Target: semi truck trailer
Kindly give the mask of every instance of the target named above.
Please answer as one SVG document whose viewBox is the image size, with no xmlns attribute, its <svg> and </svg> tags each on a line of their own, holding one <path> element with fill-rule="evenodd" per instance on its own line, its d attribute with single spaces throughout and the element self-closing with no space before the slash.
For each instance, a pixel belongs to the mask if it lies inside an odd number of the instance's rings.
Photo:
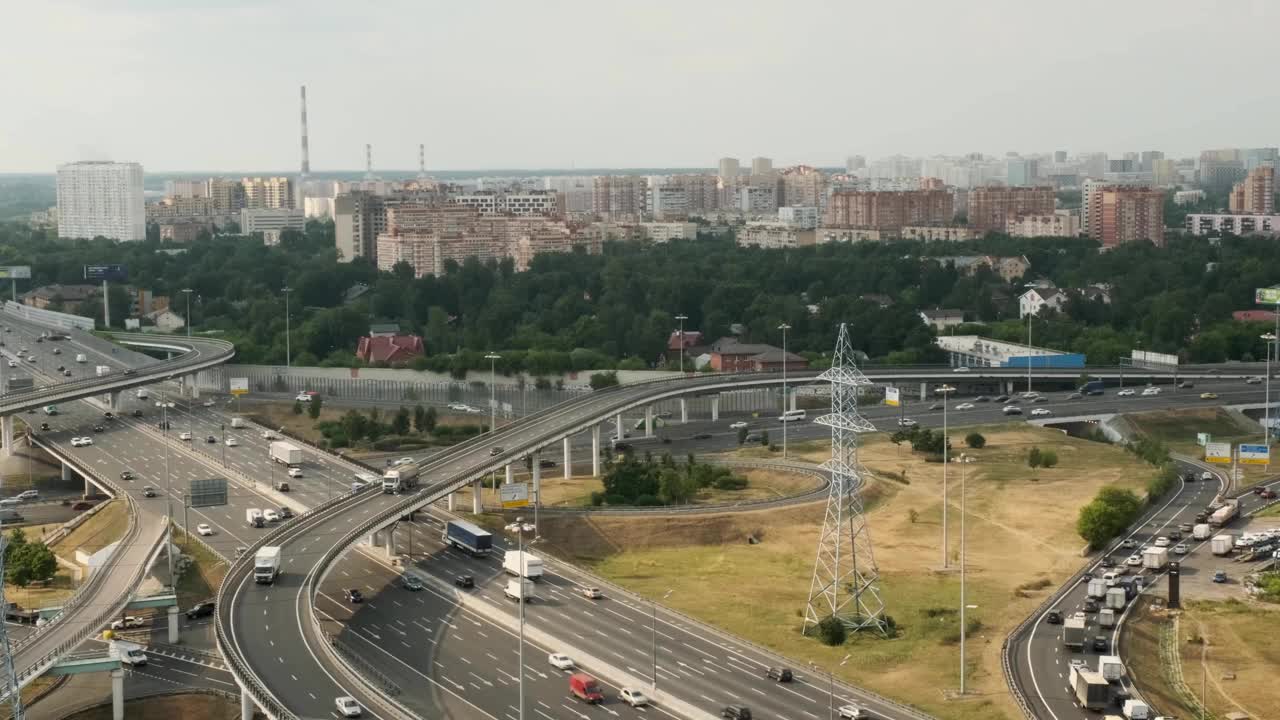
<svg viewBox="0 0 1280 720">
<path fill-rule="evenodd" d="M 389 494 L 411 489 L 417 486 L 420 469 L 417 464 L 407 463 L 387 469 L 384 473 L 382 481 L 382 488 L 384 493 Z"/>
<path fill-rule="evenodd" d="M 447 544 L 472 555 L 481 556 L 488 555 L 492 548 L 492 535 L 487 531 L 469 522 L 460 520 L 451 520 L 446 522 L 441 540 Z"/>
<path fill-rule="evenodd" d="M 302 464 L 302 453 L 301 449 L 290 443 L 282 441 L 272 441 L 269 446 L 270 457 L 272 461 L 292 467 Z"/>
<path fill-rule="evenodd" d="M 281 567 L 282 548 L 278 546 L 264 546 L 258 550 L 255 557 L 254 576 L 255 582 L 259 584 L 272 584 Z"/>
</svg>

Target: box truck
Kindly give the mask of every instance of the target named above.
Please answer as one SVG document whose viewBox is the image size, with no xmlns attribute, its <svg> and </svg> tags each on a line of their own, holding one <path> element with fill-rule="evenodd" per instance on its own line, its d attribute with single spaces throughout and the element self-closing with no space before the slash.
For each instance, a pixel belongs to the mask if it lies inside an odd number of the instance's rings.
<svg viewBox="0 0 1280 720">
<path fill-rule="evenodd" d="M 1076 649 L 1080 649 L 1084 646 L 1086 624 L 1083 614 L 1079 614 L 1071 616 L 1065 620 L 1063 626 L 1063 644 L 1068 647 Z"/>
<path fill-rule="evenodd" d="M 417 486 L 420 469 L 417 464 L 407 463 L 387 469 L 384 473 L 382 481 L 383 492 L 389 494 L 411 489 Z"/>
<path fill-rule="evenodd" d="M 111 367 L 107 365 L 97 365 L 96 368 L 96 375 L 100 377 L 109 374 L 111 370 Z"/>
<path fill-rule="evenodd" d="M 241 429 L 247 427 L 247 423 L 243 418 L 239 417 L 233 417 L 231 421 L 231 427 L 237 429 Z"/>
<path fill-rule="evenodd" d="M 507 598 L 520 601 L 529 602 L 536 599 L 534 592 L 534 584 L 525 578 L 524 580 L 512 580 L 508 581 L 504 589 L 504 593 Z"/>
<path fill-rule="evenodd" d="M 1226 500 L 1222 506 L 1213 511 L 1208 520 L 1208 524 L 1212 527 L 1221 527 L 1235 518 L 1239 511 L 1239 504 L 1237 500 Z"/>
<path fill-rule="evenodd" d="M 296 446 L 290 443 L 282 441 L 272 441 L 269 446 L 270 457 L 272 461 L 289 466 L 295 466 L 302 464 L 302 451 Z"/>
<path fill-rule="evenodd" d="M 1214 536 L 1211 541 L 1211 551 L 1213 555 L 1224 556 L 1230 554 L 1234 545 L 1234 536 L 1229 533 L 1223 533 Z"/>
<path fill-rule="evenodd" d="M 254 508 L 246 509 L 246 522 L 249 526 L 257 528 L 264 527 L 265 523 L 263 513 L 261 509 Z"/>
<path fill-rule="evenodd" d="M 1124 702 L 1122 709 L 1124 717 L 1130 720 L 1148 720 L 1150 717 L 1150 708 L 1144 701 L 1133 699 L 1129 699 Z"/>
<path fill-rule="evenodd" d="M 1098 617 L 1099 626 L 1106 628 L 1110 628 L 1115 626 L 1116 622 L 1117 610 L 1107 607 L 1099 610 Z"/>
<path fill-rule="evenodd" d="M 1105 597 L 1108 588 L 1108 584 L 1104 578 L 1091 578 L 1087 584 L 1087 596 L 1094 598 L 1101 598 Z"/>
<path fill-rule="evenodd" d="M 1106 708 L 1111 703 L 1111 689 L 1109 684 L 1101 673 L 1077 666 L 1072 666 L 1070 670 L 1070 677 L 1071 685 L 1080 704 L 1085 708 L 1091 710 L 1100 710 Z"/>
<path fill-rule="evenodd" d="M 77 354 L 75 357 L 75 361 L 78 363 L 87 363 L 87 356 L 84 354 Z"/>
<path fill-rule="evenodd" d="M 1212 533 L 1211 527 L 1206 523 L 1198 523 L 1193 528 L 1193 538 L 1197 540 L 1204 540 L 1209 538 Z"/>
<path fill-rule="evenodd" d="M 507 550 L 504 555 L 503 568 L 509 575 L 522 576 L 528 579 L 539 579 L 543 573 L 543 563 L 542 559 L 528 552 Z"/>
<path fill-rule="evenodd" d="M 449 520 L 445 525 L 441 540 L 447 544 L 475 556 L 487 556 L 492 548 L 492 535 L 487 531 L 469 522 L 460 520 Z"/>
<path fill-rule="evenodd" d="M 264 546 L 258 550 L 255 556 L 254 573 L 255 582 L 261 584 L 271 584 L 279 572 L 281 565 L 281 558 L 282 548 L 278 546 Z"/>
<path fill-rule="evenodd" d="M 1109 682 L 1118 682 L 1125 674 L 1125 670 L 1120 657 L 1113 655 L 1099 656 L 1099 667 L 1098 672 Z"/>
<path fill-rule="evenodd" d="M 1125 588 L 1121 587 L 1114 587 L 1107 590 L 1105 597 L 1105 607 L 1114 610 L 1123 610 L 1127 601 L 1127 594 Z"/>
<path fill-rule="evenodd" d="M 149 393 L 148 389 L 144 387 L 145 388 L 140 388 L 136 391 L 136 395 L 137 399 L 141 400 L 145 400 L 149 399 Z"/>
<path fill-rule="evenodd" d="M 1147 569 L 1154 570 L 1160 570 L 1164 568 L 1168 561 L 1168 549 L 1165 547 L 1149 547 L 1142 552 L 1142 566 Z"/>
</svg>

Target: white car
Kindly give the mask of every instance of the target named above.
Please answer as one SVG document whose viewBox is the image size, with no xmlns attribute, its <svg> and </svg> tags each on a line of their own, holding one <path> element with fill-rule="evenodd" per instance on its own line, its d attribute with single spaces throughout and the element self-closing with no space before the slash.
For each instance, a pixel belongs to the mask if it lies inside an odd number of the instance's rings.
<svg viewBox="0 0 1280 720">
<path fill-rule="evenodd" d="M 184 431 L 179 434 L 179 439 L 183 441 L 192 441 L 192 433 L 188 431 Z"/>
<path fill-rule="evenodd" d="M 565 670 L 569 670 L 574 668 L 575 664 L 572 658 L 566 654 L 556 653 L 548 654 L 548 660 L 550 664 L 558 669 Z"/>
<path fill-rule="evenodd" d="M 1131 566 L 1139 566 L 1142 564 L 1142 560 L 1141 555 L 1135 554 L 1130 556 L 1125 560 L 1125 564 Z"/>
<path fill-rule="evenodd" d="M 734 430 L 743 429 L 749 427 L 748 423 L 744 421 L 738 421 L 729 425 L 729 428 Z"/>
<path fill-rule="evenodd" d="M 343 717 L 360 717 L 362 713 L 362 709 L 358 702 L 353 697 L 347 696 L 337 697 L 335 701 L 338 713 Z"/>
<path fill-rule="evenodd" d="M 851 704 L 840 706 L 838 710 L 839 717 L 843 720 L 867 720 L 869 717 L 865 710 L 858 706 Z"/>
<path fill-rule="evenodd" d="M 312 397 L 309 393 L 305 392 L 301 392 L 295 397 L 295 401 L 300 402 L 311 402 Z"/>
<path fill-rule="evenodd" d="M 1158 396 L 1161 392 L 1161 388 L 1152 386 L 1154 387 L 1148 387 L 1143 389 L 1142 396 Z"/>
<path fill-rule="evenodd" d="M 275 440 L 279 438 L 278 434 L 270 430 L 264 430 L 261 434 L 262 439 L 267 440 Z"/>
<path fill-rule="evenodd" d="M 464 411 L 468 413 L 477 414 L 481 412 L 480 408 L 474 406 L 466 405 Z"/>
<path fill-rule="evenodd" d="M 1261 384 L 1264 380 L 1260 377 L 1256 376 L 1250 376 L 1245 379 L 1246 384 Z"/>
<path fill-rule="evenodd" d="M 451 410 L 461 412 L 465 412 L 469 409 L 467 405 L 462 403 L 450 403 L 447 407 Z"/>
<path fill-rule="evenodd" d="M 8 363 L 8 367 L 11 368 L 15 368 L 17 367 L 17 363 L 13 360 L 9 360 Z"/>
<path fill-rule="evenodd" d="M 202 403 L 203 408 L 204 407 L 212 407 L 216 404 L 214 400 L 210 399 Z"/>
<path fill-rule="evenodd" d="M 968 402 L 959 404 L 954 408 L 957 410 L 969 410 L 974 409 L 975 405 L 972 403 L 966 403 Z"/>
<path fill-rule="evenodd" d="M 897 422 L 898 426 L 903 427 L 915 427 L 919 424 L 915 420 L 908 418 L 900 418 Z"/>
<path fill-rule="evenodd" d="M 112 622 L 110 626 L 111 630 L 120 630 L 144 627 L 146 623 L 144 619 L 133 616 L 126 616 Z"/>
<path fill-rule="evenodd" d="M 1178 555 L 1183 555 L 1188 554 L 1189 550 L 1188 546 L 1184 543 L 1180 543 L 1173 547 L 1173 552 Z"/>
<path fill-rule="evenodd" d="M 1035 417 L 1039 417 L 1048 416 L 1052 415 L 1052 411 L 1046 408 L 1033 408 L 1030 412 L 1031 416 Z"/>
<path fill-rule="evenodd" d="M 303 472 L 300 468 L 294 467 L 290 467 L 287 472 L 288 477 L 293 478 L 299 478 L 303 477 Z"/>
<path fill-rule="evenodd" d="M 212 527 L 206 523 L 200 523 L 196 529 L 198 534 L 202 536 L 210 536 L 214 534 Z"/>
<path fill-rule="evenodd" d="M 270 522 L 279 522 L 281 519 L 279 512 L 273 509 L 266 509 L 263 514 L 265 521 Z"/>
<path fill-rule="evenodd" d="M 413 464 L 414 462 L 413 457 L 402 457 L 395 461 L 395 465 Z"/>
<path fill-rule="evenodd" d="M 73 447 L 90 446 L 94 445 L 92 437 L 85 436 L 84 437 L 72 438 L 72 443 Z"/>
<path fill-rule="evenodd" d="M 1162 536 L 1158 536 L 1154 542 L 1154 547 L 1167 547 L 1170 545 L 1170 541 L 1168 537 Z"/>
<path fill-rule="evenodd" d="M 1120 548 L 1136 548 L 1138 545 L 1137 541 L 1131 538 L 1125 538 L 1120 544 Z"/>
<path fill-rule="evenodd" d="M 228 447 L 235 447 L 239 445 L 238 441 L 233 437 L 227 437 L 224 444 Z"/>
<path fill-rule="evenodd" d="M 1117 391 L 1117 396 L 1122 397 L 1134 396 L 1137 392 L 1131 388 L 1125 388 Z"/>
<path fill-rule="evenodd" d="M 639 707 L 649 705 L 649 699 L 638 689 L 634 688 L 624 687 L 619 691 L 619 696 L 622 701 L 633 707 Z"/>
<path fill-rule="evenodd" d="M 952 373 L 966 373 L 970 372 L 969 367 L 965 366 L 960 366 L 953 369 Z"/>
</svg>

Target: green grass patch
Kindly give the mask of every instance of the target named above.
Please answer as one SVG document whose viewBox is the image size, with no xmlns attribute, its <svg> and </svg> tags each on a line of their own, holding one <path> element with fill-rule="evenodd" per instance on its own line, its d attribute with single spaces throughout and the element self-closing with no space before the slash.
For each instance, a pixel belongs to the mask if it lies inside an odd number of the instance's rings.
<svg viewBox="0 0 1280 720">
<path fill-rule="evenodd" d="M 191 558 L 192 563 L 178 580 L 175 590 L 178 597 L 180 608 L 188 608 L 202 601 L 213 598 L 222 582 L 228 567 L 227 562 L 205 548 L 197 542 L 189 541 L 185 532 L 181 528 L 174 526 L 174 540 L 183 554 Z"/>
</svg>

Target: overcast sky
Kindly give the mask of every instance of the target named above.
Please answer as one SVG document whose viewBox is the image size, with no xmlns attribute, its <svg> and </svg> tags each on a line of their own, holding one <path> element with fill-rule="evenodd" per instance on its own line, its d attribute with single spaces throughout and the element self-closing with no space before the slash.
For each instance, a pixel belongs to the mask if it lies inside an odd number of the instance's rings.
<svg viewBox="0 0 1280 720">
<path fill-rule="evenodd" d="M 298 87 L 308 85 L 312 171 L 362 168 L 364 143 L 373 143 L 375 169 L 415 169 L 418 143 L 426 143 L 429 169 L 712 166 L 720 156 L 769 156 L 778 164 L 838 165 L 847 155 L 938 154 L 1159 149 L 1178 157 L 1209 147 L 1280 145 L 1280 95 L 1273 87 L 1280 3 L 1263 0 L 937 1 L 809 0 L 549 0 L 510 2 L 503 0 L 91 0 L 5 0 L 1 16 L 0 172 L 51 172 L 59 162 L 88 159 L 140 161 L 148 171 L 297 169 L 299 162 Z"/>
</svg>

